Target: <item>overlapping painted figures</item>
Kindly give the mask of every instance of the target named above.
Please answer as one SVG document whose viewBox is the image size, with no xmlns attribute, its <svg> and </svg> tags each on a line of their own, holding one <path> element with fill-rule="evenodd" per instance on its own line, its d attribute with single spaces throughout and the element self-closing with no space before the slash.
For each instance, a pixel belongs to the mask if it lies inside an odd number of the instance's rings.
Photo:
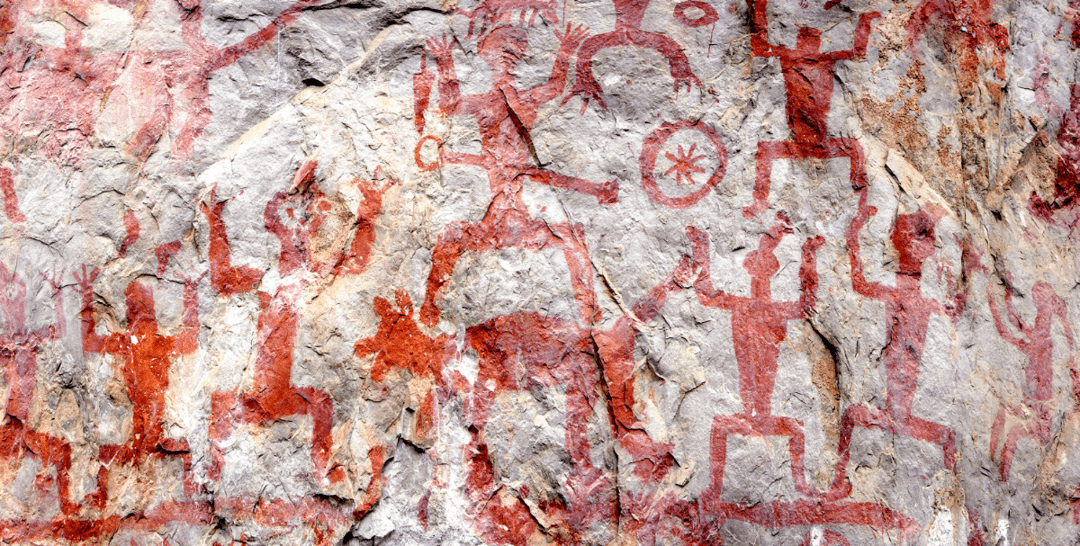
<svg viewBox="0 0 1080 546">
<path fill-rule="evenodd" d="M 611 107 L 593 63 L 608 48 L 634 48 L 662 56 L 677 94 L 703 86 L 683 46 L 672 36 L 646 30 L 645 15 L 659 6 L 650 0 L 614 0 L 613 29 L 592 35 L 553 0 L 483 0 L 452 14 L 468 22 L 467 37 L 427 36 L 412 83 L 416 148 L 407 160 L 417 174 L 458 165 L 486 175 L 491 197 L 480 219 L 449 221 L 434 242 L 422 300 L 395 286 L 371 302 L 378 331 L 349 341 L 352 357 L 370 362 L 371 383 L 406 376 L 415 399 L 409 443 L 426 450 L 439 443 L 441 416 L 455 407 L 463 426 L 464 518 L 482 542 L 493 544 L 581 544 L 601 535 L 611 544 L 721 544 L 729 521 L 754 528 L 794 530 L 802 544 L 849 544 L 850 531 L 861 529 L 892 543 L 918 543 L 924 526 L 899 506 L 857 495 L 852 458 L 856 435 L 871 430 L 932 449 L 941 474 L 956 476 L 960 459 L 957 434 L 948 424 L 917 415 L 916 402 L 931 320 L 958 321 L 970 309 L 965 286 L 951 278 L 944 296 L 923 290 L 923 266 L 939 252 L 934 232 L 947 211 L 930 203 L 894 216 L 885 246 L 895 261 L 895 283 L 874 282 L 860 250 L 874 216 L 864 145 L 829 128 L 837 63 L 864 58 L 880 12 L 857 13 L 833 0 L 823 6 L 851 20 L 850 48 L 823 50 L 823 29 L 799 26 L 793 47 L 770 39 L 769 0 L 748 0 L 750 56 L 776 59 L 786 98 L 787 139 L 756 141 L 750 202 L 734 215 L 765 227 L 742 261 L 750 292 L 722 288 L 746 280 L 715 262 L 730 259 L 702 224 L 681 225 L 677 264 L 635 301 L 621 302 L 615 315 L 600 302 L 586 224 L 542 218 L 526 200 L 528 185 L 554 186 L 608 210 L 627 196 L 625 180 L 588 180 L 560 172 L 538 158 L 533 132 L 548 110 L 580 99 L 582 115 Z M 159 321 L 155 292 L 145 280 L 131 280 L 123 292 L 127 316 L 118 321 L 102 307 L 98 266 L 41 275 L 53 294 L 55 324 L 31 330 L 27 316 L 27 282 L 11 264 L 0 263 L 4 413 L 0 426 L 0 457 L 9 468 L 33 468 L 36 493 L 56 501 L 47 518 L 0 520 L 0 543 L 105 543 L 124 530 L 156 530 L 178 525 L 213 528 L 225 520 L 249 520 L 265 528 L 309 527 L 315 545 L 337 544 L 378 505 L 389 447 L 373 441 L 358 455 L 369 467 L 348 467 L 336 453 L 344 448 L 333 427 L 348 416 L 331 388 L 299 382 L 294 368 L 304 309 L 313 287 L 364 274 L 371 265 L 386 194 L 400 182 L 374 168 L 374 180 L 352 181 L 358 203 L 336 251 L 315 248 L 334 207 L 316 156 L 303 161 L 268 200 L 259 228 L 271 235 L 276 270 L 234 264 L 225 212 L 234 205 L 211 186 L 197 206 L 208 228 L 207 273 L 175 267 L 180 240 L 152 248 L 159 278 L 173 277 L 182 293 L 177 328 Z M 838 403 L 828 479 L 809 477 L 807 422 L 773 411 L 780 356 L 790 331 L 810 324 L 818 313 L 818 293 L 825 280 L 885 309 L 885 343 L 880 352 L 885 399 Z M 640 372 L 641 338 L 675 296 L 729 317 L 740 411 L 710 416 L 707 461 L 695 462 L 704 487 L 689 496 L 671 485 L 685 485 L 688 462 L 673 445 L 657 438 Z M 958 240 L 966 283 L 985 276 L 989 312 L 999 337 L 1025 355 L 1023 401 L 999 408 L 987 434 L 998 480 L 1007 483 L 1021 445 L 1048 449 L 1066 411 L 1055 399 L 1054 376 L 1069 377 L 1079 395 L 1074 328 L 1065 301 L 1046 280 L 1018 281 L 998 266 L 994 278 L 972 239 Z M 229 47 L 217 48 L 201 37 L 199 0 L 181 0 L 183 49 L 127 59 L 167 73 L 177 90 L 157 90 L 154 112 L 122 147 L 142 162 L 171 130 L 175 157 L 186 157 L 210 121 L 208 77 L 270 40 L 319 1 L 303 0 L 285 9 L 266 27 Z M 65 336 L 67 323 L 77 315 L 83 356 L 111 358 L 132 409 L 126 440 L 77 454 L 69 440 L 34 429 L 31 410 L 45 349 Z M 575 310 L 566 317 L 527 311 L 495 316 L 451 334 L 439 327 L 453 301 L 445 296 L 464 255 L 510 250 L 534 255 L 554 248 L 565 261 Z M 176 363 L 200 351 L 200 285 L 224 302 L 243 300 L 256 308 L 251 379 L 206 395 L 210 423 L 199 439 L 176 437 L 167 412 Z M 643 195 L 660 209 L 686 209 L 708 199 L 728 173 L 724 132 L 697 118 L 658 122 L 639 148 Z M 499 424 L 499 396 L 548 389 L 563 394 L 565 472 L 554 478 L 563 494 L 545 497 L 498 475 L 489 431 Z M 242 436 L 260 434 L 282 420 L 310 422 L 309 467 L 299 473 L 319 488 L 354 482 L 364 493 L 350 500 L 329 493 L 306 498 L 216 497 L 210 493 L 236 463 L 228 454 Z M 819 271 L 818 253 L 829 241 L 769 200 L 775 163 L 847 160 L 847 181 L 835 190 L 857 202 L 845 235 L 832 242 L 847 252 L 849 267 Z M 783 457 L 795 489 L 792 498 L 746 503 L 729 496 L 735 438 L 786 442 Z M 1029 211 L 1049 225 L 1071 226 L 1077 204 L 1079 90 L 1072 88 L 1072 109 L 1062 120 L 1053 198 L 1030 196 Z M 909 23 L 914 37 L 936 24 L 944 28 L 954 49 L 1007 44 L 1008 33 L 966 2 L 926 0 Z M 32 89 L 44 98 L 52 86 L 87 86 L 76 93 L 92 102 L 94 90 L 116 87 L 71 37 L 49 54 L 66 67 Z M 120 475 L 154 466 L 181 472 L 181 487 L 125 513 L 116 492 Z M 539 25 L 554 30 L 557 47 L 547 80 L 527 89 L 519 83 L 518 64 L 535 52 L 529 38 Z M 490 72 L 490 89 L 466 94 L 454 60 L 459 38 L 470 40 Z M 801 249 L 797 298 L 772 295 L 785 239 Z M 690 29 L 717 24 L 719 3 L 688 0 L 675 4 L 672 18 Z M 81 127 L 82 139 L 93 139 L 91 108 L 50 109 L 43 101 L 28 113 Z M 475 146 L 464 152 L 431 130 L 449 118 L 466 119 L 478 128 Z M 24 224 L 12 168 L 0 167 L 0 191 L 9 223 Z M 128 211 L 120 257 L 144 251 L 138 218 Z M 970 508 L 961 519 L 970 544 L 983 544 L 989 531 Z M 75 316 L 65 312 L 63 290 L 75 288 L 82 304 Z M 1036 314 L 1028 320 L 1013 302 L 1029 292 Z M 469 354 L 477 361 L 474 378 L 453 367 Z M 71 477 L 77 465 L 93 479 L 75 485 Z M 1055 369 L 1054 351 L 1067 353 L 1067 370 Z M 59 149 L 78 162 L 78 146 Z M 608 439 L 607 451 L 596 449 L 598 435 Z M 426 525 L 429 496 L 418 510 Z"/>
</svg>

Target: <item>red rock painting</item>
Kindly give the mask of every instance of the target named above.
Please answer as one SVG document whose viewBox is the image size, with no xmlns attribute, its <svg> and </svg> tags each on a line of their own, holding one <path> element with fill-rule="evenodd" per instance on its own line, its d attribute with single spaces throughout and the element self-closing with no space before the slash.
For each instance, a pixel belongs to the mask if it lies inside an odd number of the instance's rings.
<svg viewBox="0 0 1080 546">
<path fill-rule="evenodd" d="M 828 119 L 834 84 L 836 62 L 860 58 L 865 55 L 872 21 L 881 15 L 876 12 L 860 15 L 855 30 L 853 49 L 821 53 L 821 31 L 815 28 L 800 27 L 795 49 L 768 42 L 767 19 L 768 0 L 755 0 L 750 6 L 752 13 L 751 48 L 756 57 L 777 57 L 784 78 L 787 101 L 786 112 L 792 140 L 759 142 L 756 155 L 756 170 L 752 204 L 743 209 L 744 216 L 751 218 L 767 208 L 773 161 L 780 159 L 795 159 L 848 157 L 850 161 L 850 180 L 852 188 L 859 189 L 867 185 L 862 146 L 853 138 L 828 136 Z"/>
<path fill-rule="evenodd" d="M 47 278 L 54 291 L 53 303 L 57 323 L 30 332 L 26 319 L 26 284 L 0 262 L 0 308 L 3 312 L 4 330 L 0 338 L 0 361 L 6 386 L 4 415 L 0 425 L 0 459 L 37 458 L 44 467 L 54 467 L 56 493 L 62 514 L 72 514 L 77 508 L 77 502 L 71 498 L 69 479 L 71 463 L 71 448 L 63 439 L 33 430 L 28 424 L 37 380 L 38 354 L 43 343 L 63 337 L 65 330 L 65 317 L 58 278 Z M 38 481 L 38 486 L 44 489 L 48 479 Z"/>
<path fill-rule="evenodd" d="M 1001 479 L 1007 482 L 1018 441 L 1023 438 L 1032 438 L 1044 447 L 1051 441 L 1053 406 L 1053 354 L 1054 346 L 1051 333 L 1054 317 L 1067 337 L 1070 370 L 1075 371 L 1075 340 L 1065 302 L 1047 282 L 1039 281 L 1032 286 L 1031 295 L 1036 311 L 1036 318 L 1030 323 L 1024 321 L 1012 304 L 1016 289 L 1006 275 L 1004 317 L 990 282 L 987 286 L 987 297 L 996 328 L 1003 339 L 1021 351 L 1028 358 L 1025 370 L 1026 387 L 1024 403 L 1000 409 L 995 417 L 990 437 L 991 459 L 999 459 Z M 1022 421 L 1006 426 L 1009 416 L 1018 418 Z"/>
<path fill-rule="evenodd" d="M 853 290 L 858 294 L 884 303 L 886 316 L 890 317 L 887 328 L 887 344 L 882 351 L 886 372 L 886 410 L 860 404 L 848 406 L 842 417 L 839 449 L 841 457 L 837 464 L 836 487 L 846 487 L 841 483 L 850 454 L 849 445 L 854 427 L 878 427 L 893 433 L 936 444 L 942 448 L 944 468 L 954 472 L 956 468 L 956 442 L 954 432 L 947 426 L 914 416 L 912 408 L 918 381 L 927 329 L 931 315 L 938 314 L 956 319 L 963 309 L 963 293 L 949 307 L 922 294 L 921 286 L 923 262 L 935 255 L 934 226 L 944 213 L 942 209 L 930 206 L 896 217 L 890 233 L 890 240 L 898 255 L 898 269 L 894 287 L 865 280 L 860 252 L 859 233 L 868 218 L 877 211 L 867 203 L 867 191 L 860 194 L 858 211 L 847 231 Z"/>
<path fill-rule="evenodd" d="M 707 234 L 692 227 L 686 229 L 694 247 L 694 261 L 701 271 L 693 286 L 702 305 L 728 310 L 732 315 L 732 336 L 739 373 L 739 391 L 745 411 L 733 416 L 716 416 L 713 421 L 711 436 L 711 489 L 717 497 L 722 493 L 726 454 L 727 437 L 731 434 L 763 436 L 788 436 L 791 467 L 795 485 L 800 494 L 810 497 L 821 496 L 806 481 L 803 465 L 804 443 L 803 425 L 798 420 L 772 415 L 771 404 L 780 346 L 786 336 L 787 321 L 808 318 L 813 308 L 817 290 L 816 251 L 825 243 L 821 236 L 807 239 L 803 245 L 800 278 L 802 295 L 799 301 L 778 302 L 771 299 L 770 279 L 781 268 L 774 252 L 784 235 L 794 233 L 789 220 L 782 214 L 778 214 L 774 226 L 761 237 L 758 248 L 747 255 L 743 263 L 752 280 L 750 298 L 729 294 L 713 287 L 709 267 L 709 242 Z"/>
<path fill-rule="evenodd" d="M 125 290 L 127 329 L 120 332 L 98 333 L 97 314 L 94 309 L 92 285 L 100 272 L 96 269 L 87 272 L 84 266 L 81 275 L 75 274 L 82 295 L 81 330 L 84 353 L 108 354 L 116 357 L 132 407 L 132 436 L 125 444 L 100 446 L 99 454 L 102 465 L 98 475 L 98 497 L 102 503 L 107 495 L 108 473 L 112 465 L 140 465 L 149 457 L 179 457 L 184 461 L 185 489 L 191 493 L 195 485 L 190 481 L 191 457 L 187 440 L 168 438 L 163 428 L 167 391 L 169 387 L 169 369 L 173 359 L 193 353 L 198 347 L 199 317 L 195 278 L 185 280 L 181 331 L 173 335 L 165 335 L 159 331 L 155 309 L 154 295 L 151 289 L 138 281 L 132 281 Z"/>
<path fill-rule="evenodd" d="M 436 61 L 438 77 L 438 109 L 442 116 L 472 116 L 479 125 L 482 149 L 480 154 L 453 152 L 440 147 L 441 164 L 471 165 L 485 169 L 494 198 L 479 223 L 454 222 L 445 227 L 432 253 L 432 266 L 420 315 L 422 322 L 433 327 L 441 316 L 435 299 L 452 274 L 459 258 L 465 251 L 480 252 L 511 248 L 535 250 L 551 245 L 563 248 L 581 320 L 586 324 L 592 323 L 597 310 L 588 255 L 582 225 L 553 223 L 532 219 L 522 198 L 525 179 L 594 196 L 601 205 L 617 202 L 618 181 L 599 184 L 536 167 L 530 132 L 541 106 L 557 98 L 565 87 L 570 57 L 587 36 L 585 28 L 568 25 L 558 37 L 560 45 L 548 82 L 530 89 L 519 91 L 512 70 L 528 49 L 526 27 L 497 26 L 478 38 L 478 54 L 493 70 L 493 88 L 487 93 L 462 96 L 448 38 L 429 40 L 426 50 Z M 417 103 L 428 100 L 425 96 L 417 96 Z M 413 92 L 424 91 L 428 86 L 422 86 Z"/>
<path fill-rule="evenodd" d="M 604 49 L 622 46 L 631 46 L 655 50 L 667 61 L 676 94 L 685 85 L 688 91 L 694 86 L 702 84 L 691 68 L 688 58 L 680 45 L 668 36 L 640 29 L 651 0 L 614 0 L 616 17 L 615 30 L 590 37 L 584 41 L 577 55 L 577 63 L 575 71 L 575 83 L 572 94 L 563 99 L 563 105 L 573 96 L 579 95 L 583 98 L 582 113 L 586 110 L 589 100 L 595 101 L 602 108 L 606 108 L 601 87 L 594 77 L 592 70 L 593 59 L 598 52 Z"/>
</svg>

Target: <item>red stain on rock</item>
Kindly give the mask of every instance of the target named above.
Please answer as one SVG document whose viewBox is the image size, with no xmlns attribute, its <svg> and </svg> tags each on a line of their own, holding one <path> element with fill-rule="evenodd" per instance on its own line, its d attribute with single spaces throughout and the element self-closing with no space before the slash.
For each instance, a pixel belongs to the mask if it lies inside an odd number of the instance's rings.
<svg viewBox="0 0 1080 546">
<path fill-rule="evenodd" d="M 522 195 L 525 177 L 546 185 L 595 196 L 601 205 L 617 201 L 617 181 L 598 184 L 531 166 L 536 163 L 530 133 L 541 107 L 558 96 L 565 85 L 570 57 L 586 35 L 581 28 L 568 27 L 559 37 L 561 43 L 548 82 L 524 91 L 518 88 L 512 71 L 517 62 L 527 51 L 528 43 L 525 28 L 497 26 L 479 38 L 478 54 L 493 70 L 492 91 L 461 97 L 449 40 L 429 40 L 426 51 L 435 58 L 438 72 L 439 112 L 445 116 L 474 116 L 479 126 L 482 150 L 480 154 L 466 154 L 440 149 L 442 163 L 478 166 L 486 170 L 494 197 L 480 223 L 454 222 L 444 229 L 434 249 L 425 300 L 421 308 L 421 320 L 431 327 L 438 321 L 439 311 L 434 303 L 438 293 L 451 276 L 457 261 L 465 251 L 479 252 L 510 248 L 538 250 L 549 245 L 562 247 L 570 269 L 571 283 L 580 308 L 581 320 L 588 325 L 597 311 L 590 266 L 582 226 L 533 220 L 527 211 Z"/>
<path fill-rule="evenodd" d="M 186 491 L 194 488 L 189 476 L 191 457 L 187 441 L 166 438 L 163 428 L 166 392 L 169 386 L 169 370 L 172 358 L 193 353 L 198 347 L 199 323 L 195 280 L 185 281 L 182 321 L 183 327 L 178 334 L 170 336 L 160 334 L 156 319 L 153 293 L 150 288 L 137 281 L 131 282 L 126 289 L 127 329 L 120 333 L 97 334 L 91 285 L 98 275 L 97 268 L 87 274 L 84 266 L 82 276 L 75 275 L 84 299 L 81 313 L 83 353 L 111 354 L 119 359 L 123 377 L 132 406 L 132 437 L 126 444 L 101 446 L 99 455 L 104 465 L 99 473 L 99 497 L 103 503 L 109 465 L 113 463 L 140 465 L 147 456 L 178 456 L 184 461 Z"/>
<path fill-rule="evenodd" d="M 158 262 L 156 273 L 159 276 L 163 275 L 167 268 L 169 260 L 181 249 L 181 242 L 178 240 L 159 245 L 155 250 L 155 256 Z"/>
<path fill-rule="evenodd" d="M 631 314 L 620 318 L 609 331 L 594 331 L 592 336 L 603 371 L 603 385 L 609 398 L 610 418 L 615 436 L 633 459 L 635 475 L 647 483 L 656 483 L 665 476 L 674 463 L 671 453 L 672 445 L 655 442 L 645 430 L 645 418 L 638 416 L 634 409 L 638 402 L 635 396 L 634 357 L 638 324 L 654 320 L 658 315 L 665 301 L 670 294 L 689 286 L 692 280 L 691 263 L 689 257 L 684 257 L 675 270 L 667 279 L 634 304 Z"/>
<path fill-rule="evenodd" d="M 743 264 L 751 278 L 751 296 L 747 297 L 733 295 L 714 288 L 710 276 L 708 235 L 692 227 L 686 229 L 694 247 L 694 261 L 702 270 L 693 287 L 701 304 L 731 311 L 732 337 L 739 373 L 740 395 L 744 408 L 742 414 L 714 417 L 711 435 L 712 488 L 718 498 L 722 491 L 726 456 L 727 437 L 731 434 L 751 436 L 788 436 L 791 467 L 796 489 L 803 495 L 816 497 L 821 495 L 806 482 L 803 461 L 805 445 L 802 423 L 795 419 L 772 415 L 771 406 L 780 347 L 786 336 L 788 321 L 808 319 L 813 311 L 817 288 L 816 251 L 825 243 L 821 236 L 806 239 L 802 249 L 802 264 L 799 272 L 802 294 L 798 301 L 786 302 L 774 301 L 771 296 L 771 279 L 781 268 L 774 252 L 784 235 L 794 233 L 789 220 L 782 214 L 778 214 L 774 226 L 761 237 L 758 248 L 747 255 Z"/>
<path fill-rule="evenodd" d="M 56 471 L 56 486 L 62 514 L 72 514 L 78 507 L 70 498 L 69 473 L 71 462 L 70 447 L 62 439 L 32 430 L 28 424 L 36 380 L 38 350 L 45 341 L 62 337 L 64 330 L 63 306 L 58 287 L 54 284 L 54 302 L 57 324 L 28 332 L 25 317 L 26 285 L 0 262 L 0 308 L 3 312 L 5 327 L 0 337 L 0 361 L 6 385 L 5 413 L 0 420 L 0 458 L 11 459 L 36 458 L 45 466 L 53 466 Z"/>
<path fill-rule="evenodd" d="M 773 162 L 779 159 L 795 159 L 848 157 L 850 161 L 850 181 L 853 188 L 857 189 L 867 186 L 863 152 L 856 139 L 843 137 L 829 137 L 827 124 L 835 77 L 835 62 L 855 59 L 865 55 L 872 21 L 881 15 L 876 12 L 860 15 L 855 32 L 853 49 L 824 53 L 820 52 L 821 30 L 800 26 L 795 48 L 770 44 L 767 37 L 767 0 L 754 0 L 750 6 L 752 14 L 751 46 L 754 55 L 760 57 L 777 57 L 783 74 L 787 99 L 786 110 L 792 141 L 761 141 L 756 154 L 756 173 L 752 205 L 744 208 L 744 216 L 750 218 L 767 208 Z"/>
<path fill-rule="evenodd" d="M 466 419 L 474 438 L 469 447 L 466 494 L 474 503 L 472 515 L 478 531 L 488 540 L 523 545 L 535 529 L 535 523 L 522 499 L 496 480 L 495 471 L 482 435 L 498 393 L 540 388 L 565 390 L 565 427 L 566 449 L 571 462 L 571 470 L 565 484 L 566 497 L 558 502 L 551 501 L 541 506 L 547 518 L 557 523 L 559 543 L 575 543 L 579 534 L 593 523 L 614 522 L 617 517 L 613 485 L 603 472 L 592 463 L 588 434 L 588 418 L 593 412 L 599 396 L 599 381 L 589 332 L 567 321 L 529 313 L 498 317 L 469 328 L 466 333 L 466 343 L 479 355 L 479 371 L 469 399 Z"/>
<path fill-rule="evenodd" d="M 991 0 L 923 0 L 913 11 L 907 24 L 909 51 L 915 52 L 916 41 L 934 27 L 941 30 L 947 53 L 953 54 L 961 79 L 961 90 L 970 90 L 980 76 L 978 50 L 983 48 L 992 55 L 991 64 L 999 81 L 1005 78 L 1005 63 L 1004 54 L 1009 48 L 1009 38 L 1008 29 L 992 20 L 994 5 Z"/>
</svg>

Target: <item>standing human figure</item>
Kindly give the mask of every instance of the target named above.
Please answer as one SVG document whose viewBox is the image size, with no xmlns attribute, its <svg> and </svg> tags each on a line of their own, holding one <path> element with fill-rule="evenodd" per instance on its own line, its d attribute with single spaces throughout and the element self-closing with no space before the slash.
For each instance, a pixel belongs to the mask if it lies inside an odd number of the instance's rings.
<svg viewBox="0 0 1080 546">
<path fill-rule="evenodd" d="M 876 208 L 868 205 L 868 193 L 864 190 L 860 195 L 858 210 L 847 231 L 853 290 L 860 295 L 884 302 L 887 325 L 887 341 L 881 352 L 886 369 L 886 410 L 859 404 L 850 406 L 842 414 L 839 443 L 840 458 L 836 468 L 836 486 L 847 490 L 851 483 L 841 484 L 850 455 L 849 446 L 854 427 L 880 427 L 892 433 L 938 444 L 943 450 L 944 466 L 950 471 L 955 471 L 956 463 L 955 434 L 948 426 L 911 415 L 929 320 L 934 313 L 957 320 L 963 308 L 963 294 L 958 294 L 952 306 L 948 307 L 923 295 L 921 291 L 921 271 L 923 263 L 935 254 L 934 227 L 944 211 L 936 207 L 920 208 L 917 212 L 897 215 L 889 236 L 898 255 L 898 268 L 894 287 L 867 281 L 864 276 L 860 254 L 859 233 L 868 218 L 876 212 Z"/>
<path fill-rule="evenodd" d="M 694 265 L 701 270 L 694 285 L 699 302 L 703 305 L 731 311 L 732 336 L 739 373 L 740 395 L 744 409 L 740 414 L 715 416 L 711 432 L 711 484 L 706 493 L 718 499 L 722 493 L 727 437 L 731 434 L 754 436 L 788 436 L 792 465 L 792 474 L 797 491 L 807 496 L 816 497 L 821 495 L 806 482 L 803 464 L 804 438 L 802 423 L 795 419 L 772 415 L 771 406 L 780 347 L 786 335 L 788 321 L 807 319 L 815 303 L 818 282 L 816 268 L 816 252 L 825 242 L 821 236 L 808 238 L 802 246 L 802 263 L 799 271 L 801 296 L 797 301 L 774 301 L 771 295 L 771 277 L 779 271 L 780 265 L 774 253 L 783 236 L 794 233 L 786 215 L 778 212 L 775 224 L 760 239 L 758 248 L 747 255 L 742 264 L 751 277 L 751 297 L 732 295 L 713 287 L 709 267 L 709 239 L 707 233 L 692 227 L 686 228 L 693 245 Z"/>
<path fill-rule="evenodd" d="M 784 80 L 787 99 L 786 112 L 792 140 L 782 141 L 760 141 L 756 155 L 756 171 L 752 205 L 743 208 L 744 217 L 750 218 L 767 208 L 773 162 L 779 159 L 795 159 L 848 157 L 850 161 L 850 181 L 853 189 L 858 189 L 867 186 L 863 152 L 858 142 L 852 138 L 828 136 L 828 116 L 833 93 L 836 62 L 865 56 L 872 21 L 881 15 L 875 12 L 860 15 L 855 31 L 853 49 L 821 53 L 821 30 L 800 26 L 795 49 L 769 43 L 766 12 L 768 0 L 754 0 L 751 4 L 751 48 L 754 56 L 778 58 Z M 826 3 L 826 9 L 836 5 L 836 0 Z"/>
<path fill-rule="evenodd" d="M 127 324 L 126 331 L 98 335 L 91 286 L 100 271 L 96 268 L 88 273 L 83 265 L 82 275 L 74 274 L 82 294 L 81 333 L 84 353 L 109 354 L 119 359 L 127 394 L 132 404 L 132 435 L 124 444 L 104 445 L 99 448 L 99 458 L 104 466 L 99 470 L 97 500 L 104 503 L 107 495 L 108 466 L 114 463 L 139 465 L 148 457 L 176 456 L 183 460 L 185 492 L 192 492 L 194 486 L 190 479 L 191 457 L 188 441 L 166 437 L 163 427 L 171 359 L 194 353 L 198 348 L 199 323 L 196 279 L 185 279 L 181 329 L 176 335 L 162 335 L 158 326 L 152 289 L 138 281 L 131 281 L 125 290 L 125 300 Z"/>
<path fill-rule="evenodd" d="M 565 86 L 570 57 L 586 36 L 585 28 L 568 26 L 563 34 L 556 34 L 561 42 L 548 82 L 523 91 L 518 88 L 513 70 L 528 48 L 526 29 L 500 24 L 487 30 L 478 40 L 478 54 L 492 69 L 493 88 L 485 93 L 461 96 L 449 40 L 430 39 L 426 51 L 435 58 L 438 74 L 439 112 L 445 116 L 467 115 L 475 118 L 479 126 L 482 150 L 480 154 L 468 154 L 442 150 L 440 156 L 443 163 L 477 166 L 486 169 L 493 198 L 480 222 L 454 222 L 445 227 L 432 252 L 432 266 L 427 282 L 427 291 L 420 312 L 421 321 L 430 326 L 437 324 L 440 313 L 435 302 L 441 288 L 448 282 L 461 255 L 466 251 L 479 252 L 511 248 L 538 250 L 549 245 L 561 247 L 569 267 L 571 283 L 582 322 L 590 324 L 598 310 L 592 284 L 592 269 L 584 239 L 584 227 L 579 224 L 546 222 L 532 218 L 523 200 L 524 178 L 530 178 L 540 183 L 595 196 L 600 204 L 611 204 L 617 201 L 618 183 L 597 184 L 537 167 L 530 133 L 541 107 L 561 94 Z"/>
<path fill-rule="evenodd" d="M 1064 300 L 1044 281 L 1038 281 L 1032 287 L 1031 294 L 1036 310 L 1035 322 L 1028 323 L 1023 320 L 1012 305 L 1015 289 L 1009 281 L 1005 286 L 1005 306 L 1008 322 L 1004 319 L 990 283 L 987 284 L 987 297 L 996 328 L 1003 339 L 1024 353 L 1028 360 L 1025 370 L 1026 386 L 1026 400 L 1021 404 L 999 410 L 992 426 L 990 444 L 993 460 L 1006 425 L 1007 413 L 1021 418 L 1030 416 L 1030 422 L 1010 426 L 999 454 L 1001 480 L 1008 481 L 1014 453 L 1020 438 L 1031 437 L 1045 447 L 1051 439 L 1051 403 L 1053 395 L 1053 343 L 1051 332 L 1054 315 L 1058 317 L 1069 347 L 1070 366 L 1075 369 L 1075 357 L 1072 353 L 1075 341 Z M 1010 329 L 1010 324 L 1020 335 L 1014 335 Z"/>
</svg>

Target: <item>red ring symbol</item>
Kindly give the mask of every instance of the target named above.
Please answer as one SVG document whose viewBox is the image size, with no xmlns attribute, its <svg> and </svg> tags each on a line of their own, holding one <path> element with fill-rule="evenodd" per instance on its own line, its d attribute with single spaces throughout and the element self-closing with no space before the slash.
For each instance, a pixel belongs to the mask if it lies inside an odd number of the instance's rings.
<svg viewBox="0 0 1080 546">
<path fill-rule="evenodd" d="M 673 208 L 686 208 L 695 204 L 711 191 L 724 177 L 726 170 L 726 150 L 719 136 L 714 129 L 704 123 L 681 120 L 673 123 L 666 122 L 648 136 L 645 140 L 639 161 L 641 166 L 642 186 L 648 196 L 655 202 Z M 671 197 L 664 194 L 657 185 L 654 172 L 659 151 L 670 137 L 677 132 L 684 130 L 695 130 L 701 132 L 710 142 L 716 151 L 719 164 L 705 184 L 698 189 L 686 195 L 678 197 Z"/>
<path fill-rule="evenodd" d="M 433 171 L 438 167 L 441 162 L 441 150 L 438 158 L 433 162 L 429 164 L 425 164 L 422 160 L 420 154 L 422 148 L 425 143 L 430 140 L 435 142 L 437 146 L 441 149 L 442 140 L 433 135 L 428 135 L 421 138 L 417 144 L 414 153 L 414 158 L 416 163 L 419 168 L 425 171 Z"/>
<path fill-rule="evenodd" d="M 690 27 L 697 27 L 706 26 L 715 23 L 718 19 L 718 14 L 715 9 L 705 2 L 697 0 L 687 0 L 676 5 L 673 14 L 675 18 L 683 24 Z M 695 8 L 701 10 L 704 14 L 696 18 L 691 18 L 686 15 L 686 11 Z"/>
</svg>

